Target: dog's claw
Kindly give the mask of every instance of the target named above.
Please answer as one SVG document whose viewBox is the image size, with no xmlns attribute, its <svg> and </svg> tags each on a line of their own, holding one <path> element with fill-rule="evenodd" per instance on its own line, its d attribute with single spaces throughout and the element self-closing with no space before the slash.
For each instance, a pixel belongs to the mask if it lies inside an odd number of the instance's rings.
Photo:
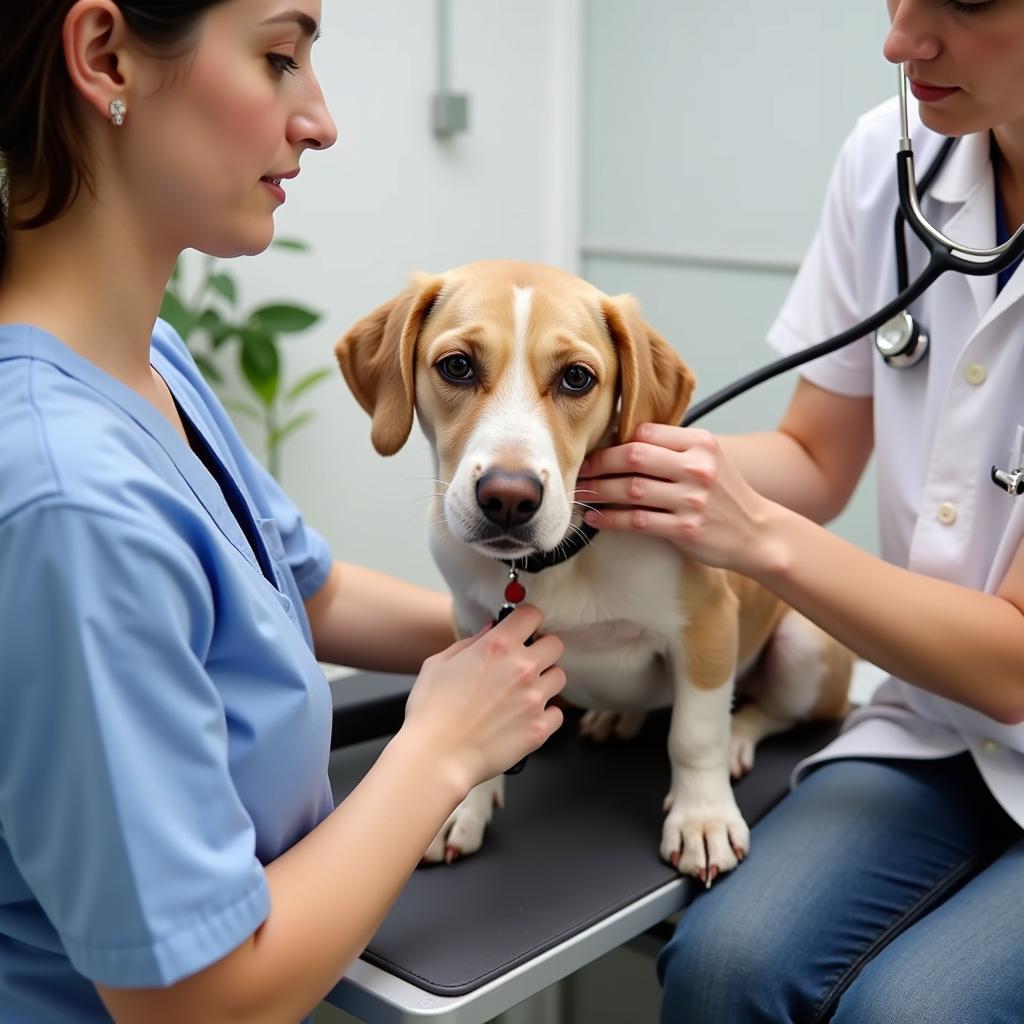
<svg viewBox="0 0 1024 1024">
<path fill-rule="evenodd" d="M 457 846 L 448 843 L 445 850 L 445 860 L 447 864 L 450 864 L 460 857 L 462 852 Z"/>
</svg>

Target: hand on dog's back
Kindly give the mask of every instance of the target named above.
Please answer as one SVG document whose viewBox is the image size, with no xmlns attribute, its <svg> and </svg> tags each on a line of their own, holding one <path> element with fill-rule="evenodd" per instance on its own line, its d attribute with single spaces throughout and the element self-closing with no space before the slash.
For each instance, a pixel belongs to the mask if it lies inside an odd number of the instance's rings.
<svg viewBox="0 0 1024 1024">
<path fill-rule="evenodd" d="M 446 764 L 463 792 L 483 781 L 499 774 L 543 744 L 562 723 L 562 711 L 547 704 L 565 686 L 565 673 L 556 663 L 564 652 L 564 645 L 556 636 L 541 636 L 529 646 L 524 645 L 541 625 L 542 615 L 536 607 L 524 604 L 500 623 L 453 645 L 425 661 L 408 700 L 404 728 L 428 746 L 429 755 Z"/>
</svg>

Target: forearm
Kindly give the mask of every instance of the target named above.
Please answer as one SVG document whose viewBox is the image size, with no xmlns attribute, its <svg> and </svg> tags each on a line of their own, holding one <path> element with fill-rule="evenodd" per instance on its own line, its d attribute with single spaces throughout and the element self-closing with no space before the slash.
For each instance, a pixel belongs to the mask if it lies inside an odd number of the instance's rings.
<svg viewBox="0 0 1024 1024">
<path fill-rule="evenodd" d="M 733 462 L 750 485 L 762 495 L 818 523 L 830 521 L 841 509 L 825 475 L 807 450 L 789 434 L 777 431 L 742 435 L 718 436 L 722 450 Z"/>
<path fill-rule="evenodd" d="M 819 523 L 828 522 L 841 512 L 856 487 L 873 448 L 873 403 L 870 397 L 843 396 L 819 387 L 801 377 L 778 429 L 771 432 L 719 438 L 721 448 L 752 487 L 766 497 Z"/>
<path fill-rule="evenodd" d="M 455 640 L 450 597 L 360 566 L 336 562 L 327 582 L 307 604 L 317 657 L 322 661 L 369 670 L 417 673 L 423 660 L 448 646 Z"/>
<path fill-rule="evenodd" d="M 756 556 L 740 570 L 755 577 L 862 657 L 888 671 L 931 692 L 973 708 L 1001 722 L 1019 722 L 1024 716 L 1024 615 L 1015 604 L 1005 598 L 904 570 L 870 555 L 815 524 L 778 506 L 770 506 Z"/>
<path fill-rule="evenodd" d="M 164 991 L 99 989 L 113 1016 L 120 1022 L 158 1024 L 200 1019 L 217 1024 L 275 1024 L 302 1019 L 333 987 L 372 936 L 433 837 L 468 789 L 448 765 L 431 760 L 415 739 L 401 732 L 388 746 L 362 782 L 326 820 L 265 869 L 272 907 L 269 916 L 251 937 L 222 960 Z"/>
<path fill-rule="evenodd" d="M 278 1005 L 264 1016 L 267 1021 L 294 1020 L 316 1003 L 333 986 L 371 938 L 439 828 L 465 794 L 462 782 L 447 774 L 443 765 L 429 764 L 412 739 L 401 734 L 386 749 L 357 789 L 315 830 L 266 869 L 273 909 L 270 916 L 253 938 L 248 977 L 262 993 L 262 999 L 251 999 L 252 1006 Z"/>
</svg>

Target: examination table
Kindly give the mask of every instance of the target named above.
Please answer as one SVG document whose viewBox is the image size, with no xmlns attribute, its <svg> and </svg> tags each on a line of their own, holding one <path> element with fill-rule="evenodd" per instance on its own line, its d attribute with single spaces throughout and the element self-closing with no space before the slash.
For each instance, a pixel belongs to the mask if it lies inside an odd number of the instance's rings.
<svg viewBox="0 0 1024 1024">
<path fill-rule="evenodd" d="M 577 715 L 567 714 L 566 725 L 506 783 L 506 809 L 496 811 L 480 851 L 453 864 L 418 868 L 363 955 L 327 1000 L 370 1024 L 394 1024 L 427 1020 L 443 1024 L 481 1024 L 622 944 L 641 935 L 684 907 L 696 894 L 700 883 L 681 876 L 658 857 L 663 801 L 669 785 L 666 712 L 651 716 L 637 739 L 598 745 L 576 736 Z M 356 784 L 400 724 L 412 677 L 358 672 L 332 681 L 334 720 L 330 781 L 339 802 Z M 837 725 L 806 725 L 766 741 L 759 747 L 754 770 L 734 787 L 739 806 L 751 826 L 785 794 L 792 766 L 835 736 Z"/>
</svg>

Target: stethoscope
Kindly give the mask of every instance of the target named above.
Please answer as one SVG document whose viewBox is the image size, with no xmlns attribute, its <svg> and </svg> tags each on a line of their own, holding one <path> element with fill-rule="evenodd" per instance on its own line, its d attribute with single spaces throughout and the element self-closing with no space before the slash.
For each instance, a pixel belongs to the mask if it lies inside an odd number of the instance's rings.
<svg viewBox="0 0 1024 1024">
<path fill-rule="evenodd" d="M 967 275 L 982 276 L 997 274 L 1024 256 L 1024 224 L 1005 242 L 992 248 L 976 248 L 955 242 L 931 224 L 921 210 L 920 199 L 944 165 L 958 140 L 948 139 L 918 185 L 916 181 L 908 115 L 907 78 L 903 64 L 897 70 L 901 133 L 897 155 L 898 208 L 894 222 L 898 277 L 896 297 L 875 313 L 832 338 L 775 361 L 743 377 L 690 408 L 682 424 L 689 425 L 721 405 L 753 387 L 799 365 L 833 352 L 875 331 L 875 346 L 887 365 L 897 369 L 910 367 L 920 362 L 928 348 L 928 333 L 906 310 L 945 272 L 951 270 Z M 1013 495 L 1024 493 L 1024 429 L 1020 429 L 1011 452 L 1011 468 L 1005 471 L 992 467 L 992 480 Z M 916 279 L 908 282 L 905 225 L 909 225 L 930 253 L 927 265 Z"/>
</svg>

